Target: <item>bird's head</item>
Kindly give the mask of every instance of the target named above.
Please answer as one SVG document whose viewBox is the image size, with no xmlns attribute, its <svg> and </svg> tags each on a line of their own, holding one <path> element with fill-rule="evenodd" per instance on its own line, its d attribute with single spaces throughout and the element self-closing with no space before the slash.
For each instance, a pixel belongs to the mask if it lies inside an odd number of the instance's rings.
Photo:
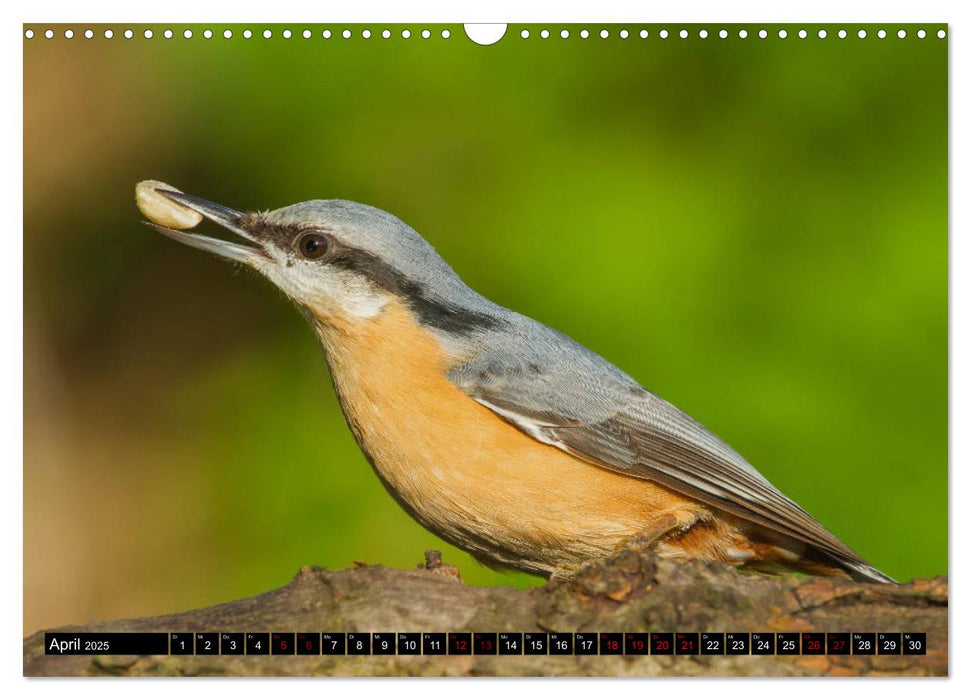
<svg viewBox="0 0 971 700">
<path fill-rule="evenodd" d="M 263 274 L 316 319 L 324 323 L 351 323 L 377 316 L 390 302 L 405 302 L 422 321 L 441 330 L 457 332 L 489 324 L 490 320 L 478 311 L 485 300 L 467 288 L 428 242 L 396 217 L 377 208 L 344 200 L 313 200 L 266 212 L 242 212 L 197 197 L 172 190 L 156 189 L 157 194 L 197 213 L 247 241 L 248 245 L 151 224 L 158 231 L 175 240 L 244 264 Z"/>
</svg>

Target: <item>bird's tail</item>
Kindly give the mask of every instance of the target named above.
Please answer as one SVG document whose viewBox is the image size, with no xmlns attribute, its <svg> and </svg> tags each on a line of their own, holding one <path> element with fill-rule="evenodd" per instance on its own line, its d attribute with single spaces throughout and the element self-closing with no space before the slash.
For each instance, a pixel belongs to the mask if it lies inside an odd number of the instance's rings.
<svg viewBox="0 0 971 700">
<path fill-rule="evenodd" d="M 843 560 L 837 562 L 841 568 L 855 581 L 875 583 L 898 583 L 897 581 L 861 559 L 853 561 Z"/>
<path fill-rule="evenodd" d="M 798 562 L 791 564 L 792 568 L 806 574 L 844 577 L 858 582 L 877 583 L 889 583 L 898 584 L 896 580 L 885 574 L 861 558 L 852 558 L 848 556 L 838 556 L 832 553 L 823 553 L 817 550 L 810 550 L 801 557 Z"/>
</svg>

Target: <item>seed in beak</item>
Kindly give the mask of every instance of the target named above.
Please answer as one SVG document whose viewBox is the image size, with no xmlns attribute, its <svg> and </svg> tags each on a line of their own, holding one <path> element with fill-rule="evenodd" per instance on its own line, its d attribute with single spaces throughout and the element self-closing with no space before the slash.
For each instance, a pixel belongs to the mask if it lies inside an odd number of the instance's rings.
<svg viewBox="0 0 971 700">
<path fill-rule="evenodd" d="M 159 181 L 148 180 L 140 182 L 136 185 L 135 194 L 136 205 L 145 217 L 158 225 L 173 229 L 183 230 L 193 228 L 201 222 L 203 217 L 200 213 L 181 205 L 161 194 L 156 190 L 166 190 L 182 193 L 178 189 Z"/>
</svg>

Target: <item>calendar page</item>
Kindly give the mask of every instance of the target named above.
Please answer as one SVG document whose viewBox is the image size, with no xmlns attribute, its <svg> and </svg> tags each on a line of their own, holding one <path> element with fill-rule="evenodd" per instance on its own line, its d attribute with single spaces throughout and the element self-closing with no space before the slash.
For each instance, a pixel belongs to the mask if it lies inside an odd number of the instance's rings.
<svg viewBox="0 0 971 700">
<path fill-rule="evenodd" d="M 948 24 L 944 23 L 396 23 L 327 23 L 318 13 L 305 23 L 23 23 L 23 330 L 24 674 L 30 676 L 709 676 L 948 675 Z"/>
</svg>

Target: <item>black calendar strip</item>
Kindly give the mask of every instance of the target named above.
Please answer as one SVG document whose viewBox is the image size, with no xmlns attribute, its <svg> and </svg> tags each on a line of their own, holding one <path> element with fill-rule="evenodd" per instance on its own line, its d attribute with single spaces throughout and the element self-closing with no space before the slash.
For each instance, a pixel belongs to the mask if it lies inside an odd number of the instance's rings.
<svg viewBox="0 0 971 700">
<path fill-rule="evenodd" d="M 264 655 L 268 656 L 323 655 L 428 655 L 443 656 L 480 655 L 516 656 L 547 655 L 673 655 L 926 655 L 926 632 L 856 632 L 852 633 L 794 632 L 648 632 L 491 632 L 274 632 L 227 633 L 223 632 L 132 633 L 128 632 L 49 632 L 44 634 L 46 655 Z"/>
</svg>

